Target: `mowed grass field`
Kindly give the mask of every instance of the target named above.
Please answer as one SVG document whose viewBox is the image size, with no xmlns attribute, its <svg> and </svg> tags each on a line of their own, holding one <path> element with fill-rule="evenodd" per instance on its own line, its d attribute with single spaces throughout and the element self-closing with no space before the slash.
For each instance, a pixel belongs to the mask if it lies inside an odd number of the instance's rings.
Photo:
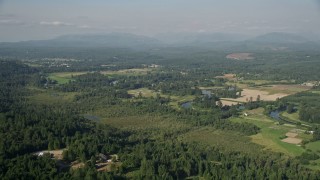
<svg viewBox="0 0 320 180">
<path fill-rule="evenodd" d="M 108 75 L 123 75 L 132 76 L 145 75 L 149 72 L 154 71 L 157 69 L 155 68 L 136 68 L 134 69 L 127 69 L 115 71 L 100 71 L 101 74 Z M 63 84 L 67 83 L 71 80 L 73 80 L 73 78 L 71 77 L 82 75 L 90 72 L 86 71 L 82 71 L 80 72 L 66 72 L 52 73 L 48 76 L 50 79 L 55 80 L 59 83 L 57 84 Z"/>
<path fill-rule="evenodd" d="M 156 68 L 135 68 L 131 69 L 126 69 L 115 71 L 101 71 L 102 74 L 109 75 L 126 75 L 131 76 L 146 75 L 148 73 L 156 70 Z"/>
<path fill-rule="evenodd" d="M 72 80 L 73 80 L 72 76 L 77 76 L 82 75 L 87 73 L 89 72 L 61 72 L 57 73 L 52 73 L 47 77 L 53 80 L 55 80 L 59 83 L 57 84 L 65 84 Z"/>
<path fill-rule="evenodd" d="M 191 95 L 185 96 L 170 96 L 165 94 L 159 93 L 149 89 L 145 88 L 139 88 L 141 89 L 129 90 L 128 93 L 129 94 L 133 96 L 138 97 L 140 93 L 143 97 L 149 98 L 150 97 L 156 97 L 158 93 L 161 97 L 168 98 L 170 97 L 171 100 L 169 104 L 172 107 L 176 109 L 181 109 L 181 106 L 179 106 L 183 103 L 193 101 L 195 98 L 196 97 Z"/>
<path fill-rule="evenodd" d="M 305 152 L 305 149 L 299 145 L 287 143 L 281 141 L 285 136 L 287 132 L 294 131 L 298 134 L 297 138 L 309 140 L 313 136 L 304 134 L 302 130 L 297 130 L 296 126 L 286 125 L 279 125 L 268 117 L 263 114 L 263 109 L 259 107 L 259 109 L 248 111 L 249 117 L 232 118 L 231 120 L 234 122 L 246 122 L 254 124 L 261 128 L 261 132 L 255 135 L 251 136 L 251 141 L 257 144 L 263 145 L 266 150 L 270 150 L 276 152 L 281 152 L 290 156 L 298 156 Z"/>
</svg>

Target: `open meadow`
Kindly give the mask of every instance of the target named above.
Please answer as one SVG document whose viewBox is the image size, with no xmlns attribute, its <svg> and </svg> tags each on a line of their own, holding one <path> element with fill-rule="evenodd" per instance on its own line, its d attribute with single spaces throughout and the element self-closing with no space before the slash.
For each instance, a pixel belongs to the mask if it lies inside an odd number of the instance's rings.
<svg viewBox="0 0 320 180">
<path fill-rule="evenodd" d="M 247 111 L 248 115 L 247 117 L 243 116 L 238 118 L 231 118 L 232 121 L 237 122 L 248 122 L 256 125 L 261 128 L 261 132 L 255 135 L 251 136 L 251 141 L 257 144 L 264 145 L 265 149 L 277 152 L 281 152 L 291 156 L 298 156 L 302 154 L 305 150 L 301 145 L 301 140 L 310 140 L 313 136 L 304 134 L 305 130 L 299 129 L 295 126 L 287 125 L 281 125 L 263 114 L 263 110 L 264 109 L 260 108 L 255 110 Z"/>
</svg>

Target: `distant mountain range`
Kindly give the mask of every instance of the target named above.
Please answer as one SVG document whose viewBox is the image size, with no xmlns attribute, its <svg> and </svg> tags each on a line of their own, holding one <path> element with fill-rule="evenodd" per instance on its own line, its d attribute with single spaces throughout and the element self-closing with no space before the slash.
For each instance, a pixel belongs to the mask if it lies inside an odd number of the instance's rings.
<svg viewBox="0 0 320 180">
<path fill-rule="evenodd" d="M 155 38 L 165 43 L 170 44 L 193 44 L 206 43 L 227 42 L 236 42 L 243 41 L 249 38 L 249 36 L 244 35 L 240 34 L 222 33 L 162 33 L 164 34 L 159 34 L 154 37 Z"/>
<path fill-rule="evenodd" d="M 292 43 L 303 43 L 310 42 L 310 40 L 305 37 L 296 34 L 277 32 L 272 32 L 274 33 L 270 33 L 258 36 L 254 38 L 249 40 L 250 41 L 264 43 L 277 43 L 281 44 Z"/>
<path fill-rule="evenodd" d="M 124 48 L 154 46 L 158 46 L 162 44 L 159 40 L 150 37 L 144 36 L 140 36 L 132 34 L 124 33 L 112 33 L 108 34 L 90 34 L 72 35 L 68 35 L 60 36 L 56 38 L 48 40 L 27 41 L 12 43 L 0 43 L 0 47 L 5 45 L 12 46 L 16 46 L 47 47 L 105 47 Z"/>
<path fill-rule="evenodd" d="M 238 34 L 214 33 L 173 33 L 159 34 L 153 37 L 141 36 L 132 34 L 122 33 L 98 34 L 65 35 L 49 40 L 28 41 L 12 43 L 0 43 L 0 48 L 9 47 L 84 47 L 103 47 L 126 48 L 130 48 L 134 49 L 139 48 L 149 48 L 177 46 L 188 46 L 209 47 L 222 49 L 229 48 L 234 48 L 239 49 L 243 48 L 248 49 L 253 48 L 257 49 L 272 46 L 298 47 L 300 44 L 309 47 L 320 47 L 319 41 L 313 41 L 303 36 L 295 34 L 287 33 L 274 32 L 254 37 L 250 37 Z"/>
</svg>

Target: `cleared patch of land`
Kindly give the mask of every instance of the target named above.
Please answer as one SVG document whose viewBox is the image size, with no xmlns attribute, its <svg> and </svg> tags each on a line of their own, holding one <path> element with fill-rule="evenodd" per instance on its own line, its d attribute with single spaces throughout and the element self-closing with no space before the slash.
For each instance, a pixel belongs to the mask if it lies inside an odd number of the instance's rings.
<svg viewBox="0 0 320 180">
<path fill-rule="evenodd" d="M 140 94 L 143 97 L 155 97 L 157 96 L 157 92 L 154 91 L 147 88 L 139 88 L 141 89 L 129 90 L 128 93 L 129 94 L 135 97 L 139 97 Z M 162 95 L 159 93 L 162 97 L 164 95 Z"/>
<path fill-rule="evenodd" d="M 159 130 L 167 131 L 171 131 L 173 132 L 178 130 L 176 129 L 182 130 L 188 128 L 190 128 L 190 125 L 180 122 L 174 119 L 170 118 L 156 116 L 150 116 L 147 115 L 143 116 L 137 116 L 121 117 L 103 118 L 102 122 L 106 124 L 108 124 L 114 127 L 115 127 L 131 131 L 138 131 L 142 130 L 146 131 L 150 130 L 154 131 Z"/>
<path fill-rule="evenodd" d="M 52 73 L 47 77 L 53 80 L 56 80 L 58 84 L 65 84 L 72 80 L 73 80 L 72 76 L 77 76 L 82 75 L 87 73 L 89 72 L 61 72 L 57 73 Z"/>
<path fill-rule="evenodd" d="M 247 153 L 255 153 L 260 150 L 262 150 L 262 147 L 258 145 L 251 142 L 249 137 L 246 137 L 242 135 L 240 135 L 232 131 L 218 130 L 211 127 L 202 127 L 204 128 L 195 129 L 188 132 L 184 134 L 179 137 L 182 141 L 191 142 L 200 142 L 201 144 L 218 147 L 225 150 L 226 151 L 232 151 L 236 150 L 240 152 Z"/>
<path fill-rule="evenodd" d="M 287 138 L 283 139 L 282 141 L 287 143 L 294 144 L 300 144 L 302 141 L 302 139 L 297 138 L 298 134 L 297 133 L 289 132 L 287 133 L 286 134 Z"/>
<path fill-rule="evenodd" d="M 215 78 L 225 79 L 232 80 L 236 80 L 236 74 L 225 74 L 222 76 L 216 76 Z"/>
<path fill-rule="evenodd" d="M 235 99 L 231 98 L 221 98 L 224 105 L 235 105 L 239 103 L 237 102 L 244 102 L 255 101 L 259 98 L 257 97 L 260 96 L 260 100 L 269 101 L 275 101 L 276 99 L 284 97 L 290 95 L 288 94 L 279 93 L 275 94 L 270 94 L 269 92 L 260 90 L 258 89 L 243 89 L 243 91 L 241 93 L 241 97 Z"/>
<path fill-rule="evenodd" d="M 251 53 L 233 53 L 226 56 L 227 59 L 240 60 L 252 60 L 255 58 L 251 55 L 254 55 Z"/>
<path fill-rule="evenodd" d="M 292 133 L 298 134 L 294 138 L 309 140 L 312 138 L 312 135 L 306 135 L 303 130 L 296 129 L 298 127 L 292 126 L 280 125 L 263 114 L 263 108 L 258 108 L 258 109 L 247 111 L 248 116 L 246 117 L 235 118 L 231 118 L 232 121 L 237 122 L 246 122 L 254 124 L 261 128 L 261 132 L 255 135 L 251 136 L 251 141 L 257 144 L 263 145 L 266 150 L 270 150 L 276 152 L 281 152 L 290 156 L 299 156 L 306 150 L 295 144 L 290 144 L 282 141 L 285 136 L 285 139 L 288 132 L 292 132 L 288 135 L 294 135 Z"/>
<path fill-rule="evenodd" d="M 105 163 L 100 163 L 96 164 L 97 168 L 97 171 L 100 172 L 111 172 L 112 170 L 112 168 L 118 169 L 121 165 L 121 163 L 119 162 L 107 162 Z"/>
<path fill-rule="evenodd" d="M 170 106 L 176 109 L 181 109 L 180 105 L 185 102 L 193 101 L 195 98 L 196 97 L 192 95 L 184 96 L 171 96 L 164 94 L 156 92 L 147 88 L 141 88 L 139 89 L 129 90 L 128 93 L 129 94 L 135 97 L 139 97 L 140 94 L 143 97 L 147 97 L 147 98 L 151 97 L 155 97 L 159 94 L 161 97 L 168 98 L 170 97 L 170 101 L 171 100 L 169 104 Z"/>
<path fill-rule="evenodd" d="M 134 68 L 132 69 L 127 69 L 115 71 L 103 71 L 99 72 L 102 74 L 109 75 L 146 75 L 147 73 L 155 70 L 155 68 Z"/>
<path fill-rule="evenodd" d="M 85 163 L 76 161 L 74 162 L 72 162 L 70 166 L 72 167 L 70 168 L 74 170 L 79 169 L 85 167 Z"/>
<path fill-rule="evenodd" d="M 64 150 L 66 149 L 61 149 L 59 150 L 49 150 L 41 151 L 34 153 L 34 155 L 41 156 L 44 154 L 51 154 L 53 157 L 54 158 L 58 160 L 62 160 L 63 159 L 63 155 L 62 155 Z"/>
<path fill-rule="evenodd" d="M 314 141 L 316 142 L 311 142 L 306 145 L 306 148 L 311 150 L 315 152 L 319 152 L 320 154 L 320 141 Z"/>
<path fill-rule="evenodd" d="M 65 72 L 51 73 L 48 77 L 53 80 L 55 80 L 59 83 L 57 84 L 65 84 L 72 80 L 74 76 L 77 76 L 89 73 L 91 72 L 85 71 L 81 71 L 79 72 Z M 106 75 L 145 75 L 149 72 L 153 71 L 157 68 L 136 68 L 132 69 L 126 69 L 115 71 L 102 71 L 99 73 Z"/>
<path fill-rule="evenodd" d="M 59 92 L 59 93 L 49 90 L 47 91 L 43 91 L 39 90 L 38 93 L 33 94 L 35 95 L 30 96 L 30 98 L 33 102 L 41 104 L 57 104 L 67 102 L 65 101 L 71 102 L 74 98 L 77 93 L 73 92 L 63 93 Z"/>
<path fill-rule="evenodd" d="M 241 93 L 241 97 L 235 99 L 231 98 L 221 98 L 224 105 L 235 105 L 239 103 L 237 102 L 249 102 L 250 100 L 255 101 L 259 98 L 257 97 L 260 96 L 260 100 L 269 101 L 274 101 L 281 98 L 285 97 L 289 95 L 296 94 L 296 93 L 309 90 L 312 87 L 301 85 L 272 85 L 266 86 L 248 87 L 248 85 L 242 84 L 241 83 L 241 88 L 242 86 L 243 90 Z"/>
<path fill-rule="evenodd" d="M 257 87 L 261 90 L 269 92 L 271 94 L 281 93 L 285 94 L 289 94 L 289 95 L 298 93 L 299 92 L 310 90 L 312 87 L 304 85 L 293 84 L 289 85 L 280 84 L 278 85 L 265 86 Z"/>
</svg>

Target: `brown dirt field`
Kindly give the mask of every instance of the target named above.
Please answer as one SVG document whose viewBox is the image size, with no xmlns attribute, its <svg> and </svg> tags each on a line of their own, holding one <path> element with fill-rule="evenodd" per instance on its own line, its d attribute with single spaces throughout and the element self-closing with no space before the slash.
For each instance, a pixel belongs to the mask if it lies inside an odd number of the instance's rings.
<svg viewBox="0 0 320 180">
<path fill-rule="evenodd" d="M 236 105 L 239 103 L 237 102 L 225 100 L 221 100 L 222 104 L 225 105 L 229 106 Z"/>
<path fill-rule="evenodd" d="M 286 134 L 287 138 L 283 139 L 282 142 L 284 142 L 292 144 L 300 144 L 302 141 L 302 139 L 296 138 L 298 135 L 297 133 L 289 132 L 287 133 Z"/>
<path fill-rule="evenodd" d="M 81 163 L 76 162 L 72 162 L 71 167 L 71 169 L 79 169 L 85 167 L 85 165 L 82 161 Z"/>
<path fill-rule="evenodd" d="M 226 56 L 227 59 L 240 60 L 251 60 L 255 58 L 253 56 L 252 58 L 252 53 L 233 53 Z"/>
<path fill-rule="evenodd" d="M 292 138 L 294 138 L 298 136 L 298 134 L 296 133 L 289 132 L 285 134 L 287 135 L 285 136 Z"/>
<path fill-rule="evenodd" d="M 54 158 L 59 160 L 63 159 L 63 155 L 62 154 L 65 149 L 60 149 L 62 150 L 54 150 L 48 151 L 50 150 L 42 151 L 35 153 L 36 154 L 42 153 L 41 152 L 45 154 L 48 153 L 53 154 L 53 156 Z"/>
<path fill-rule="evenodd" d="M 297 138 L 293 138 L 289 137 L 282 140 L 282 142 L 284 142 L 292 144 L 300 144 L 302 141 L 302 139 Z"/>
<path fill-rule="evenodd" d="M 269 101 L 274 101 L 278 98 L 281 98 L 289 95 L 290 94 L 279 93 L 273 94 L 269 94 L 269 92 L 260 90 L 252 89 L 243 89 L 242 93 L 241 94 L 242 96 L 238 98 L 234 99 L 230 98 L 222 98 L 223 102 L 229 101 L 227 103 L 237 104 L 237 102 L 229 102 L 231 101 L 246 102 L 250 100 L 250 97 L 252 97 L 252 100 L 255 101 L 256 101 L 258 95 L 260 95 L 260 100 Z M 225 104 L 223 105 L 227 105 L 229 104 Z"/>
<path fill-rule="evenodd" d="M 59 160 L 63 159 L 62 152 L 63 154 L 63 150 L 55 150 L 53 151 L 48 151 L 52 154 L 53 154 L 55 159 L 59 159 Z"/>
<path fill-rule="evenodd" d="M 217 76 L 214 78 L 226 79 L 231 80 L 235 80 L 236 78 L 235 79 L 236 75 L 237 74 L 225 74 L 222 76 Z"/>
</svg>

